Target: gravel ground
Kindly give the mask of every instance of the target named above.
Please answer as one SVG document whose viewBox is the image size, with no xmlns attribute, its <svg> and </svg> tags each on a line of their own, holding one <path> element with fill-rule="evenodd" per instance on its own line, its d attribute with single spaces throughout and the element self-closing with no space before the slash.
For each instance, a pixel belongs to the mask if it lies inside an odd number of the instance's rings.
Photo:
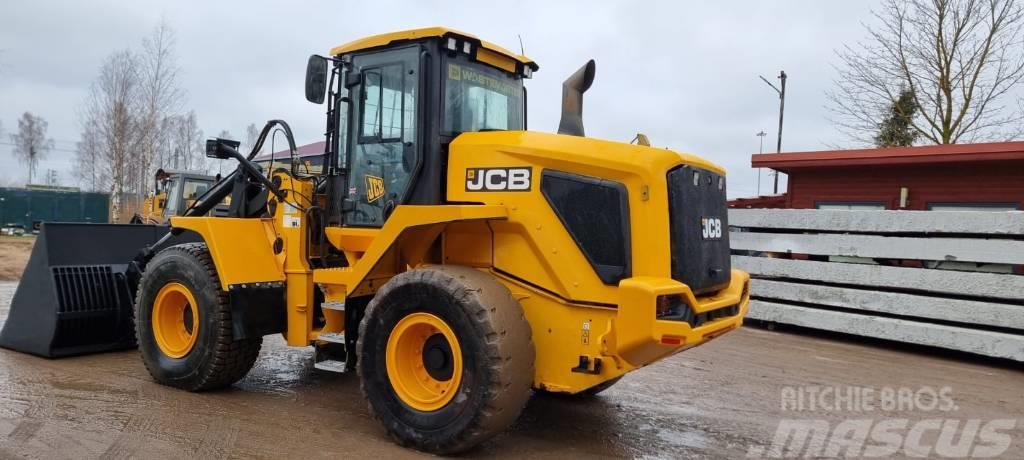
<svg viewBox="0 0 1024 460">
<path fill-rule="evenodd" d="M 592 457 L 673 458 L 743 458 L 753 449 L 769 447 L 781 419 L 822 420 L 834 426 L 844 420 L 908 419 L 911 424 L 930 419 L 981 420 L 1007 419 L 1015 422 L 1013 429 L 1002 429 L 1012 442 L 999 456 L 1024 459 L 1024 373 L 1011 365 L 897 349 L 875 343 L 862 343 L 746 328 L 636 372 L 602 395 L 588 400 L 535 396 L 512 429 L 469 453 L 469 457 L 543 458 Z M 267 338 L 259 362 L 246 378 L 229 390 L 200 394 L 188 393 L 153 384 L 135 351 L 49 360 L 0 349 L 0 458 L 302 458 L 351 457 L 410 458 L 424 455 L 395 446 L 368 413 L 355 375 L 326 373 L 312 369 L 310 349 L 287 348 L 278 337 Z M 881 395 L 887 388 L 949 388 L 955 408 L 947 412 L 928 411 L 919 407 L 888 410 L 794 410 L 785 403 L 794 390 L 834 386 L 868 388 Z M 4 316 L 14 283 L 0 283 L 0 321 Z M 905 446 L 896 456 L 936 454 Z M 933 444 L 938 428 L 923 435 L 923 445 Z"/>
</svg>

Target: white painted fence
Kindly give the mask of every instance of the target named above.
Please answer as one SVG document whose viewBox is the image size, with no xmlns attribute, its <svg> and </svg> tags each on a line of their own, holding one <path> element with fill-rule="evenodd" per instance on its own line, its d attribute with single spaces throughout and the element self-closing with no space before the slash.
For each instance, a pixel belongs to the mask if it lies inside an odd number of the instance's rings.
<svg viewBox="0 0 1024 460">
<path fill-rule="evenodd" d="M 1024 212 L 855 211 L 825 210 L 733 209 L 728 213 L 734 267 L 752 273 L 752 300 L 749 315 L 752 319 L 962 351 L 1024 362 L 1024 275 L 975 271 L 989 269 L 1012 270 L 1008 265 L 1024 265 Z M 901 261 L 920 261 L 921 268 L 903 267 Z M 812 260 L 794 259 L 793 254 L 809 255 Z"/>
</svg>

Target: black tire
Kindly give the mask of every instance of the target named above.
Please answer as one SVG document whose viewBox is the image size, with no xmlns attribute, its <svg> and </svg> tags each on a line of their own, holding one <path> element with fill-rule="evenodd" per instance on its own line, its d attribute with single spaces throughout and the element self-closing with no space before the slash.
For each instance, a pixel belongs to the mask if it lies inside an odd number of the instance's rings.
<svg viewBox="0 0 1024 460">
<path fill-rule="evenodd" d="M 227 387 L 242 378 L 253 366 L 260 350 L 262 338 L 233 340 L 231 312 L 227 294 L 221 290 L 219 280 L 207 247 L 202 243 L 189 243 L 170 247 L 158 253 L 148 264 L 139 284 L 135 309 L 137 342 L 146 368 L 157 383 L 192 391 L 203 391 Z M 157 346 L 152 324 L 152 314 L 155 297 L 162 287 L 173 281 L 184 285 L 195 298 L 199 313 L 198 329 L 195 343 L 187 355 L 177 359 L 168 356 Z"/>
<path fill-rule="evenodd" d="M 488 274 L 472 268 L 457 266 L 437 266 L 413 270 L 397 275 L 382 287 L 368 305 L 359 329 L 357 349 L 361 389 L 372 413 L 399 444 L 432 453 L 451 454 L 465 451 L 508 428 L 520 414 L 532 393 L 535 354 L 531 330 L 520 306 L 507 289 Z M 385 352 L 391 331 L 402 318 L 417 312 L 430 313 L 442 319 L 457 337 L 463 360 L 462 380 L 455 397 L 443 407 L 430 412 L 419 411 L 404 403 L 391 386 L 386 365 Z"/>
</svg>

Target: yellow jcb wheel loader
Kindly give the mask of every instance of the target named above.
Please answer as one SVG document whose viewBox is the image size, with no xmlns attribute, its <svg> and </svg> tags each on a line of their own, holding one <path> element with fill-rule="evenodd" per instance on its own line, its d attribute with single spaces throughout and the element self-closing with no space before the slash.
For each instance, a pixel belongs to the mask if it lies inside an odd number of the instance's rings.
<svg viewBox="0 0 1024 460">
<path fill-rule="evenodd" d="M 143 203 L 141 212 L 134 215 L 130 221 L 134 224 L 167 224 L 171 216 L 183 215 L 206 190 L 216 182 L 217 178 L 198 172 L 167 169 L 158 169 L 155 174 L 153 192 L 148 195 Z"/>
<path fill-rule="evenodd" d="M 573 394 L 597 393 L 628 373 L 740 327 L 749 301 L 749 275 L 730 268 L 724 169 L 699 157 L 664 149 L 585 138 L 582 122 L 582 93 L 592 85 L 595 67 L 592 60 L 564 82 L 561 120 L 557 135 L 526 130 L 526 93 L 523 84 L 539 67 L 532 60 L 465 33 L 443 28 L 427 28 L 367 37 L 332 49 L 329 57 L 311 56 L 307 65 L 306 99 L 326 103 L 326 144 L 322 172 L 312 175 L 295 166 L 265 172 L 251 161 L 272 128 L 283 129 L 294 157 L 295 145 L 289 126 L 280 120 L 269 121 L 249 156 L 237 151 L 238 143 L 214 138 L 207 142 L 207 156 L 238 161 L 237 170 L 213 186 L 183 217 L 171 217 L 171 231 L 143 248 L 125 269 L 112 270 L 132 291 L 134 328 L 144 363 L 156 381 L 194 392 L 230 386 L 252 368 L 265 335 L 281 333 L 288 346 L 315 347 L 315 368 L 327 371 L 357 371 L 372 413 L 399 444 L 442 455 L 464 451 L 509 427 L 534 391 Z M 215 203 L 231 195 L 229 216 L 208 216 Z M 14 308 L 31 308 L 25 298 L 16 297 Z"/>
</svg>

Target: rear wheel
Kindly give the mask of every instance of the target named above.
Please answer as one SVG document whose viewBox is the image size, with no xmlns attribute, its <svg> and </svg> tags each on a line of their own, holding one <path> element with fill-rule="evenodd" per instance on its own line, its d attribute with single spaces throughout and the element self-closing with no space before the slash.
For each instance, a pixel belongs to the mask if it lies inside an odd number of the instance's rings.
<svg viewBox="0 0 1024 460">
<path fill-rule="evenodd" d="M 204 243 L 173 246 L 158 253 L 148 264 L 139 285 L 135 314 L 138 345 L 147 369 L 153 378 L 159 383 L 192 391 L 210 390 L 228 386 L 240 379 L 251 369 L 259 353 L 262 338 L 233 341 L 231 312 L 226 293 L 222 292 L 213 262 Z"/>
<path fill-rule="evenodd" d="M 534 374 L 534 350 L 530 328 L 519 305 L 506 288 L 488 274 L 468 267 L 439 266 L 408 271 L 395 277 L 381 288 L 368 306 L 360 327 L 357 349 L 361 387 L 372 412 L 400 444 L 433 453 L 448 454 L 466 450 L 504 430 L 516 419 L 529 398 Z"/>
</svg>

